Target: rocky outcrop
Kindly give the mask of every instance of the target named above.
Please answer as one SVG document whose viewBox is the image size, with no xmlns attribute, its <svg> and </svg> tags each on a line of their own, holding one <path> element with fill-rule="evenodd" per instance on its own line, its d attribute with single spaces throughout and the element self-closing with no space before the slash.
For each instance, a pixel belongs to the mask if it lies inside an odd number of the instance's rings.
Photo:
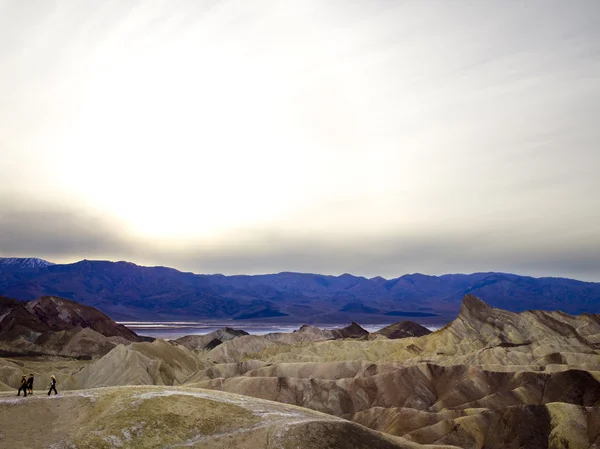
<svg viewBox="0 0 600 449">
<path fill-rule="evenodd" d="M 337 329 L 332 330 L 333 338 L 337 339 L 352 338 L 359 338 L 367 336 L 369 333 L 356 322 L 352 322 L 349 326 L 343 328 Z"/>
<path fill-rule="evenodd" d="M 515 313 L 493 308 L 474 297 L 466 296 L 459 317 L 438 331 L 418 338 L 413 337 L 394 340 L 354 341 L 350 339 L 323 342 L 309 347 L 283 346 L 258 355 L 258 359 L 271 363 L 290 362 L 296 360 L 304 362 L 321 362 L 359 360 L 378 362 L 401 362 L 407 364 L 427 362 L 443 365 L 478 365 L 500 370 L 520 370 L 528 366 L 537 371 L 551 365 L 576 365 L 593 366 L 597 365 L 600 339 L 600 319 L 599 315 L 583 314 L 575 317 L 561 312 L 531 311 Z"/>
<path fill-rule="evenodd" d="M 245 335 L 250 335 L 245 330 L 237 330 L 229 327 L 225 327 L 204 335 L 190 335 L 174 340 L 174 342 L 183 346 L 191 350 L 199 351 L 204 350 L 210 350 L 222 343 Z"/>
<path fill-rule="evenodd" d="M 308 325 L 302 325 L 299 329 L 289 333 L 277 332 L 279 333 L 271 333 L 264 335 L 264 338 L 281 343 L 289 345 L 292 345 L 304 342 L 314 342 L 334 339 L 334 331 L 326 329 L 320 329 L 320 328 Z"/>
<path fill-rule="evenodd" d="M 402 437 L 421 444 L 445 444 L 472 448 L 495 447 L 594 447 L 599 438 L 600 374 L 599 316 L 587 314 L 572 316 L 560 312 L 532 311 L 513 313 L 491 307 L 476 297 L 465 296 L 459 316 L 441 330 L 419 337 L 408 337 L 396 340 L 382 339 L 372 341 L 352 339 L 321 341 L 315 344 L 273 346 L 253 355 L 253 363 L 218 365 L 196 374 L 191 380 L 194 386 L 228 391 L 298 405 L 353 420 L 374 429 Z"/>
<path fill-rule="evenodd" d="M 45 296 L 30 302 L 24 304 L 28 311 L 35 316 L 42 322 L 47 325 L 49 329 L 55 331 L 70 330 L 76 327 L 89 328 L 107 337 L 121 337 L 130 341 L 140 341 L 139 337 L 132 331 L 126 327 L 113 321 L 107 315 L 92 307 L 87 306 L 62 298 L 51 296 Z"/>
<path fill-rule="evenodd" d="M 514 313 L 491 307 L 481 300 L 471 295 L 466 295 L 463 301 L 459 316 L 443 330 L 445 334 L 452 335 L 457 342 L 468 342 L 485 347 L 515 347 L 532 344 L 559 344 L 563 349 L 573 345 L 580 346 L 592 346 L 600 341 L 600 316 L 588 314 L 573 316 L 561 312 L 543 311 L 536 310 L 519 313 Z"/>
<path fill-rule="evenodd" d="M 42 333 L 50 330 L 48 326 L 44 323 L 36 316 L 30 313 L 26 307 L 18 300 L 0 295 L 0 341 L 8 341 L 22 336 L 34 338 Z"/>
<path fill-rule="evenodd" d="M 81 305 L 61 298 L 45 297 L 25 304 L 10 298 L 0 297 L 0 354 L 7 356 L 28 355 L 32 356 L 43 355 L 56 355 L 70 357 L 94 358 L 105 354 L 117 345 L 139 341 L 143 339 L 127 328 L 114 322 L 104 314 L 90 307 Z"/>
<path fill-rule="evenodd" d="M 382 335 L 390 339 L 396 339 L 412 337 L 419 337 L 430 334 L 432 332 L 425 327 L 417 323 L 410 321 L 402 321 L 385 327 L 376 332 L 377 334 Z"/>
</svg>

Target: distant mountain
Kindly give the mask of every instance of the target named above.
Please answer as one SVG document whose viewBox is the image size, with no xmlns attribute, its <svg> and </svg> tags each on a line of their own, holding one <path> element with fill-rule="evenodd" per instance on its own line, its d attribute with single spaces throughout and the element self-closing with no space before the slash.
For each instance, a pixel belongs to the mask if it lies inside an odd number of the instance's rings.
<svg viewBox="0 0 600 449">
<path fill-rule="evenodd" d="M 4 258 L 0 257 L 0 270 L 7 270 L 12 269 L 16 270 L 29 269 L 41 268 L 50 266 L 55 264 L 38 258 Z"/>
<path fill-rule="evenodd" d="M 92 261 L 86 260 L 71 264 L 34 263 L 27 259 L 2 259 L 12 261 L 0 265 L 0 294 L 28 301 L 43 296 L 57 296 L 97 308 L 114 319 L 123 320 L 217 319 L 253 320 L 298 323 L 345 323 L 356 321 L 363 323 L 392 323 L 399 317 L 410 317 L 422 323 L 441 324 L 455 317 L 460 308 L 461 300 L 466 294 L 476 295 L 492 306 L 518 312 L 530 309 L 559 309 L 572 314 L 600 312 L 600 284 L 560 278 L 536 278 L 503 273 L 454 274 L 439 276 L 411 274 L 388 280 L 381 277 L 368 278 L 346 274 L 338 276 L 284 272 L 276 274 L 249 276 L 200 275 L 163 267 L 144 267 L 126 262 Z"/>
</svg>

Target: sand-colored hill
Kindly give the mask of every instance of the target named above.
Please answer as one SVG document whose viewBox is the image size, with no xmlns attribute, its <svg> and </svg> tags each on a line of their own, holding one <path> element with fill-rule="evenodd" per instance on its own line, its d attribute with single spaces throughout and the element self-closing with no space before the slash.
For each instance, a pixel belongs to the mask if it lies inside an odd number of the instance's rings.
<svg viewBox="0 0 600 449">
<path fill-rule="evenodd" d="M 249 354 L 261 352 L 266 348 L 280 346 L 294 346 L 301 343 L 306 343 L 331 340 L 335 339 L 358 338 L 366 336 L 368 332 L 355 322 L 345 328 L 329 330 L 306 325 L 291 333 L 270 333 L 262 336 L 254 335 L 249 335 L 245 332 L 228 328 L 224 328 L 203 336 L 186 336 L 176 340 L 174 342 L 196 351 L 209 350 L 206 359 L 213 363 L 234 363 L 244 358 Z"/>
<path fill-rule="evenodd" d="M 27 374 L 20 365 L 16 364 L 14 361 L 0 358 L 0 391 L 15 391 L 20 384 L 20 380 L 22 375 Z"/>
<path fill-rule="evenodd" d="M 600 382 L 591 374 L 585 371 L 573 370 L 549 374 L 543 373 L 509 373 L 484 371 L 474 367 L 443 367 L 432 365 L 417 365 L 364 377 L 352 377 L 333 379 L 311 377 L 253 376 L 251 371 L 244 376 L 212 379 L 195 383 L 197 387 L 223 390 L 298 405 L 338 416 L 345 417 L 376 407 L 408 407 L 416 410 L 436 412 L 446 409 L 485 408 L 498 409 L 510 406 L 546 404 L 553 402 L 560 402 L 588 407 L 600 406 Z M 258 372 L 264 373 L 267 368 L 261 368 Z"/>
<path fill-rule="evenodd" d="M 586 407 L 562 403 L 551 403 L 542 405 L 534 405 L 511 406 L 497 410 L 483 408 L 477 409 L 451 410 L 435 413 L 419 411 L 409 408 L 374 408 L 353 416 L 352 420 L 371 428 L 390 434 L 401 435 L 405 438 L 423 444 L 448 444 L 466 448 L 488 448 L 493 449 L 516 448 L 586 448 L 598 448 L 600 443 L 600 413 L 597 407 Z"/>
<path fill-rule="evenodd" d="M 183 447 L 213 449 L 221 448 L 240 449 L 260 448 L 271 449 L 333 449 L 344 448 L 367 449 L 378 448 L 383 449 L 422 448 L 418 444 L 379 433 L 354 423 L 302 408 L 225 393 L 185 388 L 135 387 L 122 387 L 79 391 L 56 396 L 40 396 L 24 398 L 15 398 L 0 395 L 0 449 L 26 448 L 31 449 L 104 448 L 142 448 L 146 449 Z M 24 423 L 35 423 L 35 426 L 23 427 Z"/>
<path fill-rule="evenodd" d="M 21 357 L 17 357 L 12 359 L 0 358 L 0 380 L 8 387 L 8 391 L 15 393 L 20 383 L 21 375 L 34 374 L 34 390 L 45 393 L 47 392 L 50 376 L 54 375 L 58 382 L 58 390 L 63 392 L 65 388 L 73 388 L 73 375 L 93 362 L 89 360 L 71 359 L 60 357 L 31 357 L 25 358 Z"/>
<path fill-rule="evenodd" d="M 264 335 L 265 338 L 285 344 L 292 345 L 304 342 L 311 342 L 331 340 L 335 338 L 333 330 L 323 329 L 314 326 L 304 325 L 298 329 L 290 333 L 281 332 L 271 333 Z"/>
<path fill-rule="evenodd" d="M 435 442 L 473 448 L 494 447 L 590 447 L 598 441 L 600 400 L 600 354 L 598 317 L 593 315 L 570 316 L 559 312 L 528 311 L 518 314 L 492 308 L 477 298 L 467 296 L 458 318 L 441 330 L 423 337 L 394 340 L 334 340 L 267 347 L 257 353 L 247 353 L 238 364 L 216 365 L 190 378 L 194 386 L 238 393 L 298 405 L 353 420 L 372 428 L 427 444 Z M 540 432 L 530 436 L 530 427 L 540 428 Z M 578 428 L 577 432 L 569 431 L 569 426 Z"/>
<path fill-rule="evenodd" d="M 228 363 L 237 362 L 243 359 L 247 354 L 260 352 L 266 348 L 280 346 L 284 346 L 284 344 L 277 341 L 270 340 L 262 336 L 254 335 L 247 335 L 227 341 L 213 349 L 207 354 L 207 360 L 216 363 Z"/>
<path fill-rule="evenodd" d="M 117 346 L 102 358 L 86 366 L 65 382 L 64 388 L 71 389 L 89 388 L 122 385 L 179 385 L 187 381 L 194 372 L 204 369 L 207 365 L 198 358 L 187 348 L 158 339 L 151 343 L 145 342 Z"/>
<path fill-rule="evenodd" d="M 362 360 L 375 363 L 388 362 L 400 362 L 404 364 L 434 363 L 441 365 L 471 364 L 495 369 L 510 370 L 534 369 L 539 370 L 551 365 L 580 366 L 594 367 L 599 364 L 600 347 L 597 342 L 600 337 L 600 316 L 585 314 L 578 316 L 572 316 L 559 312 L 531 311 L 514 313 L 492 308 L 474 296 L 466 296 L 459 316 L 444 328 L 423 337 L 394 340 L 379 339 L 372 341 L 350 339 L 319 342 L 309 345 L 284 345 L 268 347 L 257 353 L 250 353 L 246 357 L 270 363 L 299 362 L 324 362 Z"/>
<path fill-rule="evenodd" d="M 279 332 L 277 333 L 270 333 L 263 336 L 266 339 L 287 345 L 295 345 L 299 343 L 324 341 L 338 339 L 359 338 L 363 338 L 369 335 L 368 331 L 362 328 L 358 323 L 353 322 L 344 328 L 332 329 L 322 329 L 314 326 L 304 325 L 294 332 L 288 333 Z"/>
</svg>

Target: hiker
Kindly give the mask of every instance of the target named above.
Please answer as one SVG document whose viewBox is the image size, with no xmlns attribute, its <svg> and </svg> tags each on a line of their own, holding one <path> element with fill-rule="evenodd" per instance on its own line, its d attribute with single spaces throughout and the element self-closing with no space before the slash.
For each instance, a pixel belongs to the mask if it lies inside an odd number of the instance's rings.
<svg viewBox="0 0 600 449">
<path fill-rule="evenodd" d="M 55 388 L 56 382 L 56 380 L 54 375 L 51 375 L 51 382 L 49 386 L 48 396 L 49 394 L 50 396 L 51 391 L 54 391 L 55 396 L 57 393 L 56 386 Z"/>
<path fill-rule="evenodd" d="M 33 386 L 34 378 L 33 374 L 30 373 L 30 377 L 27 380 L 27 386 L 28 392 L 29 394 L 33 394 Z"/>
<path fill-rule="evenodd" d="M 18 390 L 18 396 L 20 396 L 21 389 L 23 392 L 25 398 L 27 395 L 27 379 L 25 375 L 23 375 L 21 380 L 21 384 Z"/>
</svg>

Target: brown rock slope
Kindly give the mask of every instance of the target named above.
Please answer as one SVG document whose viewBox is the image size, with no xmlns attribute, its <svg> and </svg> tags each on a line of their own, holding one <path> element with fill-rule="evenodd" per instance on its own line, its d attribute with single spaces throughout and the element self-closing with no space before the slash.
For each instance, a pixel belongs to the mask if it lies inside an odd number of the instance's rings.
<svg viewBox="0 0 600 449">
<path fill-rule="evenodd" d="M 425 327 L 417 323 L 410 321 L 402 321 L 385 327 L 376 332 L 376 334 L 382 335 L 390 339 L 395 339 L 413 337 L 419 337 L 430 334 L 432 332 Z"/>
<path fill-rule="evenodd" d="M 440 443 L 472 448 L 495 447 L 590 447 L 599 443 L 600 377 L 600 318 L 594 315 L 569 316 L 560 312 L 529 311 L 518 314 L 491 308 L 476 297 L 466 296 L 458 318 L 440 331 L 419 338 L 367 341 L 326 341 L 309 344 L 266 347 L 240 365 L 214 366 L 195 375 L 191 380 L 197 386 L 228 391 L 303 406 L 356 421 L 374 429 L 401 436 L 419 443 Z"/>
<path fill-rule="evenodd" d="M 65 299 L 52 296 L 44 296 L 40 298 L 23 304 L 29 312 L 30 312 L 53 331 L 70 330 L 75 327 L 88 328 L 108 337 L 121 337 L 130 341 L 140 341 L 140 338 L 132 331 L 126 327 L 115 322 L 106 315 L 95 308 L 87 306 Z"/>
<path fill-rule="evenodd" d="M 335 329 L 332 331 L 333 337 L 337 339 L 354 338 L 359 338 L 367 336 L 368 332 L 357 323 L 353 321 L 349 326 L 339 329 Z"/>
<path fill-rule="evenodd" d="M 183 346 L 191 350 L 197 351 L 214 349 L 217 346 L 225 342 L 241 336 L 250 335 L 245 330 L 237 330 L 229 327 L 225 327 L 204 335 L 190 335 L 174 340 L 174 342 Z"/>
<path fill-rule="evenodd" d="M 119 344 L 128 344 L 133 341 L 140 341 L 144 339 L 123 326 L 116 323 L 102 313 L 93 308 L 55 297 L 44 297 L 26 304 L 10 298 L 0 297 L 0 353 L 5 356 L 33 355 L 56 355 L 68 357 L 92 358 L 103 355 Z"/>
<path fill-rule="evenodd" d="M 49 327 L 38 319 L 35 315 L 31 314 L 23 304 L 16 299 L 0 296 L 0 341 L 9 341 L 17 338 L 21 336 L 36 336 L 49 330 Z"/>
<path fill-rule="evenodd" d="M 335 449 L 344 448 L 365 449 L 378 448 L 383 449 L 422 448 L 419 444 L 382 434 L 351 422 L 302 408 L 219 392 L 185 388 L 134 387 L 74 391 L 56 397 L 39 396 L 24 398 L 0 396 L 0 449 L 12 449 L 19 447 L 34 449 L 59 448 L 164 448 L 187 447 L 211 449 L 223 448 L 238 449 Z M 36 424 L 24 432 L 23 422 Z M 439 444 L 428 449 L 442 448 Z"/>
</svg>

